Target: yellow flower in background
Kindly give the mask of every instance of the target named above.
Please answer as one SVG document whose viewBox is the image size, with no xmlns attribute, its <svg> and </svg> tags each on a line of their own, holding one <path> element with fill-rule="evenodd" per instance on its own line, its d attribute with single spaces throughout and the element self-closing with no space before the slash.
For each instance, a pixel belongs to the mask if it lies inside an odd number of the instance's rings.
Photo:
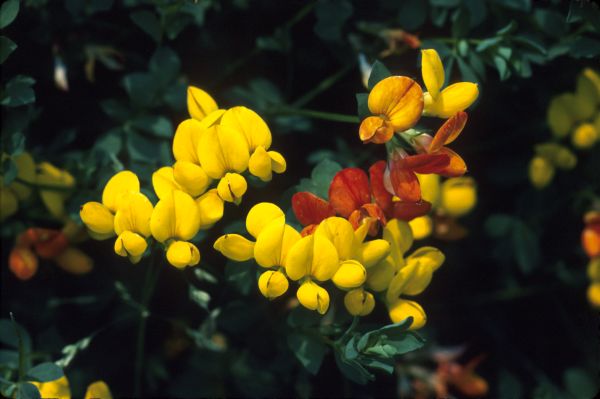
<svg viewBox="0 0 600 399">
<path fill-rule="evenodd" d="M 587 297 L 589 302 L 592 306 L 596 308 L 600 308 L 600 282 L 591 283 L 587 290 Z"/>
<path fill-rule="evenodd" d="M 530 161 L 529 168 L 529 176 L 530 180 L 535 188 L 540 189 L 544 188 L 551 182 L 553 178 L 555 173 L 555 169 L 553 165 L 545 158 L 540 156 L 536 156 Z"/>
<path fill-rule="evenodd" d="M 70 385 L 66 375 L 56 380 L 42 383 L 33 381 L 30 383 L 37 387 L 42 398 L 63 399 L 71 399 Z M 108 386 L 104 381 L 97 381 L 90 384 L 87 388 L 84 399 L 112 399 L 112 395 Z"/>
<path fill-rule="evenodd" d="M 368 96 L 368 108 L 373 115 L 364 119 L 359 128 L 359 137 L 365 143 L 372 142 L 378 144 L 385 143 L 390 140 L 395 132 L 404 131 L 414 126 L 421 117 L 423 109 L 423 93 L 421 87 L 413 80 L 404 76 L 392 76 L 382 80 L 375 85 Z"/>
<path fill-rule="evenodd" d="M 421 216 L 413 219 L 408 222 L 410 226 L 415 240 L 420 240 L 426 238 L 430 236 L 433 230 L 433 221 L 430 216 L 426 215 L 425 216 Z"/>
<path fill-rule="evenodd" d="M 40 188 L 40 196 L 44 204 L 52 216 L 58 219 L 65 218 L 64 202 L 70 193 L 63 190 L 68 189 L 73 187 L 75 183 L 75 179 L 68 171 L 60 169 L 47 162 L 43 162 L 38 165 L 38 172 L 36 178 L 37 184 L 57 188 L 58 190 Z"/>
<path fill-rule="evenodd" d="M 139 179 L 132 171 L 121 171 L 114 175 L 107 183 L 103 191 L 102 198 L 102 203 L 96 202 L 89 202 L 83 205 L 80 210 L 80 216 L 92 237 L 98 239 L 104 239 L 109 238 L 115 235 L 114 217 L 121 204 L 125 203 L 128 196 L 134 193 L 139 193 L 140 189 Z"/>
<path fill-rule="evenodd" d="M 477 98 L 479 94 L 477 84 L 469 82 L 463 82 L 455 83 L 443 89 L 445 81 L 445 74 L 442 62 L 436 50 L 432 49 L 426 49 L 421 51 L 422 59 L 422 74 L 423 80 L 428 91 L 424 95 L 424 115 L 440 117 L 441 118 L 449 118 L 458 112 L 467 109 Z"/>
<path fill-rule="evenodd" d="M 199 121 L 205 118 L 206 116 L 214 111 L 218 110 L 218 106 L 215 100 L 206 92 L 199 88 L 193 86 L 189 86 L 187 90 L 187 106 L 190 117 L 195 119 Z"/>
<path fill-rule="evenodd" d="M 32 191 L 31 187 L 26 183 L 35 184 L 36 180 L 36 167 L 35 162 L 29 153 L 25 152 L 13 157 L 17 170 L 17 179 L 24 181 L 25 183 L 15 181 L 5 187 L 3 181 L 3 177 L 0 173 L 0 221 L 1 221 L 16 213 L 19 207 L 19 202 L 28 199 Z M 3 154 L 0 158 L 2 161 L 8 156 Z"/>
<path fill-rule="evenodd" d="M 115 242 L 115 251 L 119 256 L 129 257 L 133 264 L 138 262 L 147 248 L 146 238 L 151 235 L 150 226 L 150 221 L 153 210 L 153 205 L 145 195 L 141 193 L 131 193 L 116 212 L 114 219 L 114 228 L 115 232 L 118 236 Z"/>
<path fill-rule="evenodd" d="M 583 123 L 576 128 L 573 132 L 571 138 L 572 143 L 575 148 L 582 149 L 588 149 L 594 146 L 600 137 L 600 133 L 596 129 L 594 125 L 590 123 Z"/>
<path fill-rule="evenodd" d="M 454 177 L 443 182 L 441 187 L 440 208 L 447 214 L 453 217 L 460 217 L 470 212 L 475 206 L 477 202 L 477 195 L 475 181 L 469 177 Z"/>
</svg>

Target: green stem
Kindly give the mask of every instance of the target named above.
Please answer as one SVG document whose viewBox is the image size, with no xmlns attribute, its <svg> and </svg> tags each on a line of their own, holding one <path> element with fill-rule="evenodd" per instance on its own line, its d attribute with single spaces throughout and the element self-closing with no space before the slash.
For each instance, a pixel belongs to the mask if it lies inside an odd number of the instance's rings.
<svg viewBox="0 0 600 399">
<path fill-rule="evenodd" d="M 358 316 L 354 316 L 354 317 L 350 326 L 349 327 L 336 342 L 338 344 L 343 344 L 348 335 L 353 331 L 358 324 L 360 319 Z"/>
<path fill-rule="evenodd" d="M 322 92 L 328 89 L 332 86 L 344 76 L 349 71 L 354 67 L 354 63 L 348 63 L 344 68 L 326 78 L 322 81 L 319 84 L 299 98 L 292 103 L 292 107 L 302 107 L 308 103 L 314 98 Z"/>
<path fill-rule="evenodd" d="M 339 114 L 338 113 L 324 112 L 315 110 L 305 109 L 296 108 L 291 106 L 279 106 L 272 109 L 268 114 L 275 115 L 293 115 L 304 116 L 309 118 L 333 121 L 337 122 L 352 123 L 359 123 L 360 121 L 358 117 L 353 115 Z"/>
<path fill-rule="evenodd" d="M 149 314 L 148 307 L 148 303 L 154 289 L 160 270 L 156 267 L 155 254 L 154 251 L 151 255 L 149 264 L 146 273 L 140 304 L 140 319 L 137 332 L 135 369 L 134 382 L 134 397 L 141 397 L 142 393 L 141 389 L 143 369 L 146 330 L 147 326 L 147 321 Z"/>
<path fill-rule="evenodd" d="M 15 320 L 12 311 L 9 314 L 13 324 L 17 338 L 18 344 L 19 359 L 18 370 L 18 375 L 19 381 L 23 381 L 25 374 L 25 351 L 23 341 L 20 330 Z"/>
</svg>

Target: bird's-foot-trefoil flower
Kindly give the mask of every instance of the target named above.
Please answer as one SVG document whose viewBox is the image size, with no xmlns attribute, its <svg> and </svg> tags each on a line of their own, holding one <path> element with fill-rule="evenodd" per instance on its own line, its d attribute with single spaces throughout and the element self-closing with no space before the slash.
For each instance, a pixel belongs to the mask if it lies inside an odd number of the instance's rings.
<svg viewBox="0 0 600 399">
<path fill-rule="evenodd" d="M 438 117 L 446 119 L 461 111 L 466 110 L 477 98 L 479 94 L 477 84 L 469 82 L 463 82 L 455 83 L 443 89 L 445 82 L 445 74 L 442 62 L 436 50 L 432 49 L 426 49 L 421 51 L 422 61 L 422 77 L 427 90 L 424 94 L 424 115 Z"/>
</svg>

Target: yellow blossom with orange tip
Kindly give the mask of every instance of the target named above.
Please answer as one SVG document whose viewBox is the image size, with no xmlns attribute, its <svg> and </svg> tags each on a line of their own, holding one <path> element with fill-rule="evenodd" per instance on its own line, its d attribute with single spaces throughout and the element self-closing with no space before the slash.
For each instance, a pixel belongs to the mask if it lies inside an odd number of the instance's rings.
<svg viewBox="0 0 600 399">
<path fill-rule="evenodd" d="M 420 118 L 423 110 L 423 93 L 421 87 L 413 80 L 404 76 L 392 76 L 382 80 L 375 85 L 368 96 L 368 108 L 373 115 L 364 119 L 359 128 L 359 137 L 365 143 L 371 142 L 379 144 L 385 143 L 391 139 L 395 132 L 404 131 L 414 126 Z"/>
<path fill-rule="evenodd" d="M 477 84 L 469 82 L 463 82 L 455 83 L 443 89 L 445 82 L 445 72 L 440 58 L 436 50 L 432 49 L 425 49 L 421 51 L 422 59 L 422 75 L 427 91 L 424 95 L 424 115 L 444 118 L 448 118 L 459 112 L 467 109 L 477 98 L 479 94 Z"/>
</svg>

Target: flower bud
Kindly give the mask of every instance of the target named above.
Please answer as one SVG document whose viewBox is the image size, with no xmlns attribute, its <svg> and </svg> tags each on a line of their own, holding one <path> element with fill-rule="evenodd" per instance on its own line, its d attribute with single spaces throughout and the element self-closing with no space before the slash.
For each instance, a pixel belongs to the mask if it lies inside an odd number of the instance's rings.
<svg viewBox="0 0 600 399">
<path fill-rule="evenodd" d="M 600 256 L 600 224 L 588 224 L 584 229 L 581 237 L 582 245 L 588 257 L 592 258 Z"/>
<path fill-rule="evenodd" d="M 588 300 L 592 306 L 596 308 L 600 308 L 600 282 L 595 282 L 597 283 L 593 283 L 589 286 L 587 290 L 587 294 Z"/>
<path fill-rule="evenodd" d="M 112 399 L 112 395 L 110 390 L 108 386 L 105 382 L 100 380 L 93 383 L 88 386 L 86 392 L 84 399 L 93 399 L 97 398 L 106 399 Z"/>
<path fill-rule="evenodd" d="M 362 264 L 365 268 L 369 268 L 377 264 L 389 254 L 391 249 L 390 244 L 388 241 L 381 239 L 377 239 L 363 243 L 360 249 L 360 259 Z"/>
<path fill-rule="evenodd" d="M 261 292 L 266 298 L 270 300 L 278 297 L 282 295 L 287 291 L 289 287 L 289 283 L 287 279 L 283 273 L 276 271 L 269 270 L 261 274 L 258 281 L 258 285 Z"/>
<path fill-rule="evenodd" d="M 587 274 L 589 279 L 593 282 L 600 282 L 600 257 L 596 257 L 592 259 L 591 259 L 588 265 L 587 270 Z"/>
<path fill-rule="evenodd" d="M 477 196 L 475 183 L 473 179 L 469 177 L 458 177 L 456 178 L 450 178 L 443 183 L 441 189 L 441 208 L 449 215 L 455 217 L 459 217 L 464 215 L 471 211 L 477 202 Z"/>
<path fill-rule="evenodd" d="M 574 131 L 571 137 L 572 142 L 574 147 L 581 149 L 588 149 L 594 146 L 599 137 L 598 133 L 593 125 L 589 123 L 584 123 L 577 127 Z"/>
<path fill-rule="evenodd" d="M 328 292 L 323 288 L 309 280 L 307 280 L 299 287 L 296 294 L 299 301 L 305 308 L 312 310 L 317 310 L 321 314 L 325 314 L 328 310 L 330 299 Z"/>
<path fill-rule="evenodd" d="M 190 242 L 182 241 L 173 241 L 169 246 L 167 250 L 167 259 L 170 264 L 178 268 L 183 268 L 187 266 L 194 266 L 200 262 L 200 254 L 196 246 Z"/>
<path fill-rule="evenodd" d="M 363 265 L 357 261 L 353 260 L 346 260 L 340 264 L 340 265 L 332 280 L 337 287 L 343 289 L 347 289 L 359 287 L 365 282 L 367 275 L 366 271 Z"/>
<path fill-rule="evenodd" d="M 245 179 L 242 175 L 235 173 L 226 173 L 224 177 L 220 179 L 217 187 L 217 191 L 219 195 L 224 201 L 231 202 L 235 203 L 236 205 L 240 203 L 243 195 L 244 195 L 247 189 L 247 183 Z"/>
<path fill-rule="evenodd" d="M 147 248 L 147 243 L 144 237 L 136 233 L 129 231 L 123 231 L 118 237 L 115 241 L 114 248 L 115 252 L 120 256 L 129 257 L 132 262 L 135 263 L 139 262 L 143 254 Z"/>
<path fill-rule="evenodd" d="M 554 167 L 550 163 L 545 157 L 536 156 L 530 161 L 529 168 L 529 178 L 535 188 L 539 189 L 544 188 L 550 183 L 554 175 L 555 171 Z"/>
<path fill-rule="evenodd" d="M 373 295 L 361 288 L 355 289 L 345 294 L 344 301 L 345 307 L 352 316 L 365 316 L 369 314 L 373 311 L 375 305 L 375 301 Z"/>
<path fill-rule="evenodd" d="M 21 247 L 14 247 L 9 256 L 9 268 L 19 280 L 28 280 L 36 274 L 38 267 L 38 259 L 34 253 L 27 248 Z"/>
<path fill-rule="evenodd" d="M 226 257 L 232 260 L 240 262 L 249 260 L 254 257 L 254 247 L 255 243 L 238 234 L 225 234 L 216 240 L 213 246 L 216 250 L 222 253 Z"/>
<path fill-rule="evenodd" d="M 57 265 L 64 270 L 72 274 L 80 275 L 89 273 L 93 267 L 93 260 L 79 249 L 73 247 L 69 247 L 56 257 L 54 259 Z"/>
<path fill-rule="evenodd" d="M 413 317 L 413 322 L 408 330 L 416 330 L 422 328 L 426 323 L 427 317 L 422 307 L 417 302 L 401 299 L 389 305 L 389 316 L 393 323 L 398 323 L 409 317 Z"/>
</svg>

